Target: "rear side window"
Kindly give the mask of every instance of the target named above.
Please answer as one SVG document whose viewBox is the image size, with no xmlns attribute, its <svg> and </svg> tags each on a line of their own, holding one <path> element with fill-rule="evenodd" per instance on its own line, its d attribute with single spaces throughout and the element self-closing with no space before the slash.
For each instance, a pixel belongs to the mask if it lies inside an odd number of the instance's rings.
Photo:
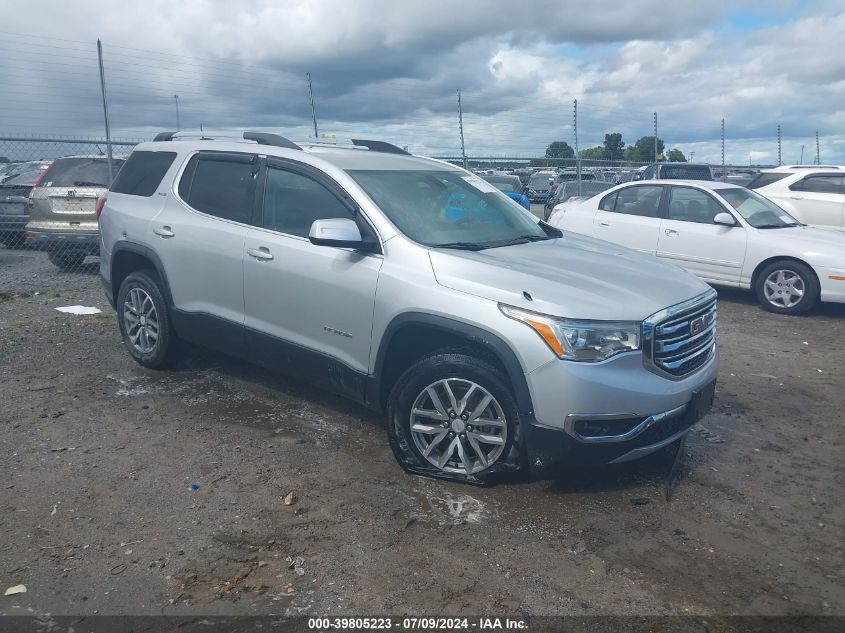
<svg viewBox="0 0 845 633">
<path fill-rule="evenodd" d="M 253 214 L 255 179 L 257 172 L 257 157 L 250 155 L 204 155 L 200 154 L 192 158 L 184 172 L 179 185 L 179 194 L 186 203 L 198 211 L 224 219 L 245 223 L 251 223 Z"/>
<path fill-rule="evenodd" d="M 633 186 L 622 189 L 618 191 L 616 203 L 614 209 L 615 212 L 630 215 L 657 218 L 659 214 L 660 199 L 663 187 L 659 186 Z"/>
<path fill-rule="evenodd" d="M 267 172 L 263 206 L 263 227 L 282 233 L 303 237 L 308 237 L 312 223 L 319 219 L 351 218 L 350 210 L 323 185 L 308 177 L 294 172 L 270 167 Z"/>
<path fill-rule="evenodd" d="M 130 156 L 119 172 L 110 189 L 111 192 L 147 197 L 152 196 L 160 184 L 165 174 L 173 162 L 176 156 L 174 152 L 135 151 Z"/>
<path fill-rule="evenodd" d="M 797 182 L 790 186 L 790 190 L 820 193 L 833 193 L 835 194 L 842 193 L 842 185 L 843 177 L 838 175 L 820 175 L 816 176 L 809 176 Z"/>
<path fill-rule="evenodd" d="M 760 173 L 751 181 L 745 186 L 750 189 L 755 189 L 763 187 L 778 181 L 790 175 L 789 173 Z"/>
<path fill-rule="evenodd" d="M 108 187 L 110 182 L 109 175 L 108 162 L 106 158 L 62 158 L 56 160 L 50 170 L 41 183 L 40 187 Z M 113 170 L 117 172 L 124 163 L 124 159 L 112 159 Z"/>
</svg>

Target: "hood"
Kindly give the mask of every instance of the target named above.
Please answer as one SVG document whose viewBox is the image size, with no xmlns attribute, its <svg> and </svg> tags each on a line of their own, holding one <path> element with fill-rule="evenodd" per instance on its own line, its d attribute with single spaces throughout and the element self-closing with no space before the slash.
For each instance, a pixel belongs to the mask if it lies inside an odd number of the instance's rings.
<svg viewBox="0 0 845 633">
<path fill-rule="evenodd" d="M 557 316 L 597 320 L 628 320 L 639 321 L 662 309 L 692 298 L 708 290 L 710 286 L 675 266 L 611 243 L 565 232 L 564 237 L 546 241 L 475 251 L 433 249 L 429 251 L 434 273 L 439 284 L 452 289 L 536 312 Z M 524 291 L 531 295 L 532 300 L 525 299 Z"/>
<path fill-rule="evenodd" d="M 802 247 L 811 247 L 816 246 L 820 248 L 830 248 L 835 249 L 845 259 L 845 232 L 828 229 L 821 229 L 808 226 L 798 226 L 796 227 L 787 227 L 779 229 L 756 229 L 761 233 L 774 236 L 788 236 L 789 241 L 795 241 L 800 240 Z"/>
<path fill-rule="evenodd" d="M 822 229 L 806 226 L 775 229 L 757 229 L 758 236 L 768 238 L 766 244 L 776 245 L 778 249 L 801 259 L 812 265 L 841 268 L 845 267 L 845 232 L 828 229 Z"/>
</svg>

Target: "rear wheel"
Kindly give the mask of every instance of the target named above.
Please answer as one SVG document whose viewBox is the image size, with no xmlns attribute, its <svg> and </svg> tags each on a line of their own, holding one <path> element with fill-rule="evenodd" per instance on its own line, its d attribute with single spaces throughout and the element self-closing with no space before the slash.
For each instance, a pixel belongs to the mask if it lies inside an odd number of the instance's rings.
<svg viewBox="0 0 845 633">
<path fill-rule="evenodd" d="M 461 351 L 443 351 L 423 358 L 403 373 L 391 393 L 388 404 L 391 440 L 396 456 L 406 469 L 416 473 L 462 480 L 474 483 L 488 483 L 493 473 L 519 470 L 522 465 L 519 436 L 520 429 L 516 404 L 506 379 L 496 368 L 484 361 Z"/>
<path fill-rule="evenodd" d="M 149 368 L 157 369 L 169 367 L 179 356 L 179 342 L 172 328 L 169 311 L 159 286 L 158 277 L 154 272 L 145 270 L 130 273 L 121 284 L 116 303 L 119 326 L 124 343 L 131 356 L 140 364 Z"/>
<path fill-rule="evenodd" d="M 70 271 L 80 268 L 87 253 L 75 251 L 50 251 L 48 254 L 49 261 L 63 271 Z"/>
<path fill-rule="evenodd" d="M 759 302 L 766 310 L 776 313 L 792 315 L 805 314 L 810 311 L 818 304 L 820 293 L 819 283 L 813 271 L 805 264 L 790 260 L 784 260 L 771 263 L 760 272 L 755 283 L 755 290 Z"/>
</svg>

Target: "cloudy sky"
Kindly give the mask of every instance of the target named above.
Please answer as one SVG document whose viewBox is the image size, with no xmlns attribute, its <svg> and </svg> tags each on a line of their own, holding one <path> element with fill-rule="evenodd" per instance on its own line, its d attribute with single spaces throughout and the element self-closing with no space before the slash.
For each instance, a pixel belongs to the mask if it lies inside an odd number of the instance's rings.
<svg viewBox="0 0 845 633">
<path fill-rule="evenodd" d="M 102 135 L 102 109 L 96 53 L 96 38 L 102 39 L 113 136 L 141 138 L 176 126 L 176 94 L 182 129 L 266 128 L 300 140 L 314 135 L 305 74 L 311 72 L 320 134 L 377 138 L 405 145 L 418 153 L 453 154 L 459 151 L 457 89 L 461 88 L 468 155 L 539 155 L 552 140 L 574 141 L 572 100 L 579 102 L 578 142 L 581 149 L 599 144 L 605 132 L 618 130 L 629 144 L 651 131 L 656 110 L 660 138 L 698 160 L 720 161 L 720 121 L 726 120 L 727 162 L 737 164 L 777 162 L 776 127 L 782 125 L 784 162 L 798 162 L 804 144 L 804 162 L 815 159 L 815 131 L 819 131 L 822 162 L 845 162 L 845 0 L 626 1 L 376 0 L 191 0 L 126 3 L 93 0 L 56 2 L 0 0 L 0 134 Z"/>
</svg>

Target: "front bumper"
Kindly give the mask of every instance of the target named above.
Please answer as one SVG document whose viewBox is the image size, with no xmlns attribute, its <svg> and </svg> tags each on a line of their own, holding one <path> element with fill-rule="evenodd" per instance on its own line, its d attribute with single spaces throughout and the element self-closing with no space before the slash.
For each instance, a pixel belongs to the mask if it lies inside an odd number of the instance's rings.
<svg viewBox="0 0 845 633">
<path fill-rule="evenodd" d="M 818 267 L 815 270 L 819 279 L 821 292 L 820 299 L 825 302 L 845 303 L 845 269 L 827 268 Z"/>
<path fill-rule="evenodd" d="M 528 462 L 535 474 L 561 463 L 581 460 L 602 463 L 618 463 L 642 457 L 678 439 L 699 419 L 710 403 L 702 408 L 701 399 L 711 398 L 719 364 L 719 350 L 715 350 L 707 362 L 692 374 L 680 380 L 671 380 L 647 370 L 640 353 L 624 354 L 604 362 L 593 364 L 568 362 L 555 360 L 527 374 L 534 410 L 534 417 L 526 426 L 525 440 Z"/>
<path fill-rule="evenodd" d="M 49 232 L 26 230 L 26 243 L 37 250 L 61 250 L 65 249 L 84 252 L 90 255 L 99 255 L 99 238 L 97 233 Z"/>
</svg>

